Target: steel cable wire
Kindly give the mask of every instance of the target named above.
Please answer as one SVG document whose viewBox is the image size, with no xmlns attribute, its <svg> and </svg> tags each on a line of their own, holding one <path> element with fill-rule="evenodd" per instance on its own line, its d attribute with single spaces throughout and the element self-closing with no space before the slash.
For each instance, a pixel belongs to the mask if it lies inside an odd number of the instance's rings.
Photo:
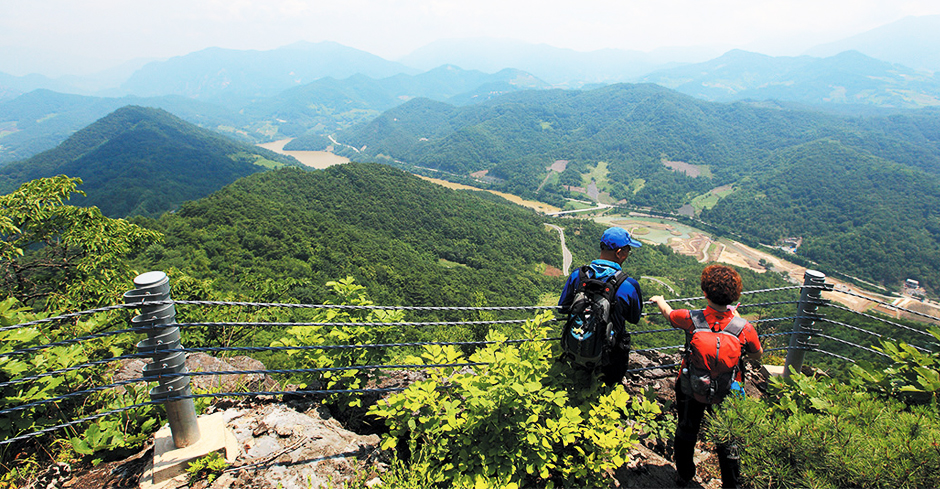
<svg viewBox="0 0 940 489">
<path fill-rule="evenodd" d="M 139 378 L 120 381 L 107 385 L 90 388 L 85 390 L 72 392 L 53 398 L 45 399 L 26 404 L 0 410 L 0 415 L 2 415 L 37 407 L 47 404 L 69 399 L 83 395 L 91 394 L 112 388 L 147 381 L 149 379 Z"/>
<path fill-rule="evenodd" d="M 882 352 L 869 348 L 863 346 L 855 343 L 828 335 L 819 333 L 814 333 L 810 335 L 818 338 L 822 338 L 834 341 L 866 351 L 872 353 L 876 354 L 881 356 L 890 358 L 890 356 Z"/>
<path fill-rule="evenodd" d="M 37 380 L 41 378 L 62 374 L 81 369 L 105 364 L 113 362 L 132 359 L 149 358 L 153 357 L 152 353 L 136 353 L 126 355 L 98 360 L 56 370 L 46 372 L 27 377 L 19 378 L 0 383 L 0 389 L 10 386 L 29 381 Z"/>
<path fill-rule="evenodd" d="M 868 314 L 863 312 L 855 311 L 849 308 L 833 304 L 832 303 L 829 307 L 846 311 L 871 319 L 876 320 L 903 329 L 933 338 L 933 336 L 928 332 L 924 331 L 901 324 L 882 318 Z"/>
<path fill-rule="evenodd" d="M 298 322 L 194 322 L 174 323 L 170 326 L 186 327 L 213 326 L 221 327 L 232 326 L 254 326 L 265 327 L 269 326 L 282 327 L 307 326 L 421 326 L 446 326 L 469 325 L 480 325 L 521 324 L 530 320 L 522 319 L 520 320 L 500 320 L 478 321 L 462 321 L 410 322 Z M 551 319 L 552 323 L 560 319 Z"/>
<path fill-rule="evenodd" d="M 940 318 L 916 311 L 891 304 L 846 290 L 834 290 L 836 292 L 857 297 L 897 310 L 906 312 L 940 322 Z"/>
<path fill-rule="evenodd" d="M 63 346 L 111 336 L 127 333 L 143 333 L 145 328 L 132 328 L 130 329 L 116 330 L 89 335 L 77 338 L 68 339 L 33 347 L 5 352 L 0 352 L 0 358 L 18 354 L 29 353 L 58 346 Z"/>
<path fill-rule="evenodd" d="M 114 310 L 121 309 L 125 309 L 135 307 L 134 305 L 120 304 L 100 308 L 65 314 L 47 318 L 40 319 L 0 328 L 0 332 L 3 332 L 20 328 L 67 319 Z"/>
</svg>

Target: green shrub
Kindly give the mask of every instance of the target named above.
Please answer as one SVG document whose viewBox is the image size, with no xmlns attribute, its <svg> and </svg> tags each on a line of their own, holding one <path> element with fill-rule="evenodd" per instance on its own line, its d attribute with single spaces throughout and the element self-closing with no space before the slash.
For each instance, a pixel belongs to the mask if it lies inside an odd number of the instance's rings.
<svg viewBox="0 0 940 489">
<path fill-rule="evenodd" d="M 762 488 L 789 487 L 940 487 L 940 420 L 935 403 L 913 406 L 826 378 L 815 379 L 794 373 L 789 382 L 772 378 L 770 403 L 749 399 L 727 399 L 711 421 L 707 433 L 713 443 L 736 441 L 739 447 L 744 474 L 750 486 Z"/>
<path fill-rule="evenodd" d="M 394 326 L 385 324 L 402 321 L 403 312 L 374 309 L 326 309 L 315 312 L 310 322 L 345 323 L 341 326 L 296 326 L 287 330 L 287 336 L 273 342 L 271 346 L 282 347 L 333 345 L 372 344 L 386 342 Z M 295 368 L 332 368 L 380 364 L 387 359 L 387 348 L 341 348 L 329 349 L 288 350 L 289 366 Z M 320 382 L 327 389 L 362 389 L 375 374 L 373 370 L 351 369 L 324 372 L 308 377 L 306 382 Z M 355 284 L 352 276 L 342 280 L 325 284 L 342 298 L 342 304 L 361 306 L 373 305 L 364 292 L 365 287 Z M 359 406 L 361 402 L 359 396 L 333 396 L 333 400 L 346 399 L 350 406 Z"/>
<path fill-rule="evenodd" d="M 910 404 L 937 403 L 940 395 L 940 352 L 925 353 L 903 342 L 882 341 L 882 347 L 877 349 L 888 355 L 893 363 L 887 368 L 881 369 L 869 363 L 861 362 L 850 370 L 856 378 L 865 388 L 886 396 L 900 399 Z M 929 332 L 940 341 L 940 328 L 932 328 Z"/>
<path fill-rule="evenodd" d="M 486 339 L 496 342 L 471 354 L 468 361 L 484 363 L 472 372 L 451 367 L 427 368 L 430 379 L 412 384 L 407 390 L 381 401 L 370 409 L 371 413 L 385 419 L 390 431 L 381 444 L 385 450 L 406 443 L 410 455 L 412 476 L 409 481 L 425 480 L 457 487 L 593 486 L 602 483 L 604 475 L 626 463 L 630 449 L 636 444 L 644 423 L 659 411 L 659 406 L 642 397 L 632 401 L 621 385 L 611 390 L 602 386 L 595 377 L 572 371 L 565 365 L 555 361 L 559 353 L 554 343 L 533 341 L 516 344 L 506 342 L 507 336 L 492 331 Z M 467 362 L 462 354 L 452 347 L 430 346 L 422 356 L 407 361 L 429 365 Z M 528 322 L 522 334 L 528 338 L 544 338 L 549 328 L 545 325 L 551 314 L 543 314 Z"/>
</svg>

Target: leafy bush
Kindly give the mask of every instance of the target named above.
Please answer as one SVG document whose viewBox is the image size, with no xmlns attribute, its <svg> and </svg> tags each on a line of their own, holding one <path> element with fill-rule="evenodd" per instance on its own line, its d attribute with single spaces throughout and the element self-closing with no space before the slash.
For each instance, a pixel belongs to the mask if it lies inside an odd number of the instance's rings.
<svg viewBox="0 0 940 489">
<path fill-rule="evenodd" d="M 937 403 L 940 395 L 940 352 L 926 353 L 902 342 L 882 341 L 882 347 L 877 349 L 888 355 L 893 362 L 892 366 L 882 370 L 869 363 L 861 362 L 852 368 L 852 373 L 869 389 L 886 396 L 900 399 L 910 404 Z M 932 328 L 930 332 L 940 342 L 940 328 Z"/>
<path fill-rule="evenodd" d="M 77 367 L 91 360 L 121 355 L 127 345 L 114 336 L 68 345 L 61 345 L 24 353 L 18 351 L 106 329 L 116 318 L 103 313 L 72 324 L 42 324 L 0 332 L 0 382 L 7 383 L 0 388 L 0 410 L 7 410 L 111 383 L 109 377 L 115 369 L 113 365 L 104 364 L 81 368 Z M 161 407 L 150 405 L 109 415 L 69 428 L 70 443 L 53 433 L 0 447 L 0 462 L 5 470 L 17 470 L 23 477 L 29 473 L 15 468 L 30 464 L 43 454 L 53 457 L 70 449 L 82 455 L 90 455 L 104 451 L 130 450 L 139 447 L 159 426 Z M 0 440 L 5 440 L 98 413 L 102 413 L 149 400 L 146 385 L 126 385 L 123 390 L 105 390 L 82 397 L 73 397 L 0 414 Z M 0 302 L 0 328 L 44 318 L 49 315 L 32 313 L 13 297 Z M 33 450 L 39 444 L 54 448 L 45 451 Z M 60 374 L 39 376 L 55 370 L 65 370 Z M 23 383 L 15 380 L 36 377 Z"/>
<path fill-rule="evenodd" d="M 216 451 L 209 454 L 203 457 L 193 460 L 186 469 L 189 476 L 189 485 L 192 486 L 196 482 L 205 478 L 207 484 L 211 484 L 229 465 L 221 453 Z"/>
<path fill-rule="evenodd" d="M 401 322 L 404 312 L 375 309 L 327 309 L 316 311 L 309 322 L 348 323 L 341 326 L 295 326 L 286 331 L 290 335 L 274 342 L 271 346 L 282 347 L 375 344 L 385 340 L 393 326 L 375 323 Z M 387 357 L 387 348 L 334 348 L 324 349 L 288 350 L 291 365 L 297 368 L 335 368 L 381 364 Z M 320 372 L 309 378 L 309 382 L 323 383 L 325 389 L 356 389 L 365 387 L 366 383 L 375 375 L 374 370 L 360 369 Z M 351 276 L 343 280 L 325 284 L 342 298 L 342 303 L 347 305 L 366 306 L 373 305 L 364 292 L 365 287 L 356 284 Z M 349 397 L 349 406 L 361 406 L 361 399 L 357 396 L 335 396 L 333 400 Z"/>
<path fill-rule="evenodd" d="M 565 365 L 555 361 L 559 353 L 553 343 L 533 341 L 512 345 L 502 333 L 492 332 L 486 338 L 494 343 L 470 355 L 469 362 L 482 363 L 471 372 L 453 367 L 427 368 L 430 379 L 412 384 L 408 389 L 373 406 L 369 412 L 385 419 L 390 431 L 381 444 L 384 449 L 407 445 L 413 475 L 409 480 L 426 480 L 461 487 L 501 487 L 573 485 L 578 487 L 598 485 L 607 472 L 623 465 L 645 422 L 660 410 L 656 404 L 642 398 L 633 401 L 620 385 L 612 390 L 605 388 L 592 376 L 571 370 Z M 407 361 L 429 365 L 461 363 L 468 361 L 453 347 L 428 346 L 421 358 L 412 358 Z M 549 328 L 545 325 L 552 315 L 544 314 L 526 323 L 522 333 L 528 338 L 544 338 Z"/>
<path fill-rule="evenodd" d="M 751 399 L 728 399 L 712 420 L 708 430 L 708 438 L 714 442 L 737 441 L 745 476 L 752 487 L 940 487 L 940 423 L 936 404 L 911 406 L 828 378 L 816 379 L 794 373 L 788 382 L 774 378 L 770 383 L 771 404 Z"/>
</svg>

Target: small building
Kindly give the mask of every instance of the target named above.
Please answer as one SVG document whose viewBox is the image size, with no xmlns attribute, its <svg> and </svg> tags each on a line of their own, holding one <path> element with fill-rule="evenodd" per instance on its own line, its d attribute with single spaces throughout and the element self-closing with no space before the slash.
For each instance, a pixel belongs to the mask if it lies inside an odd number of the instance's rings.
<svg viewBox="0 0 940 489">
<path fill-rule="evenodd" d="M 920 287 L 919 281 L 911 279 L 906 279 L 905 283 L 905 287 L 908 288 L 912 289 L 916 289 Z"/>
</svg>

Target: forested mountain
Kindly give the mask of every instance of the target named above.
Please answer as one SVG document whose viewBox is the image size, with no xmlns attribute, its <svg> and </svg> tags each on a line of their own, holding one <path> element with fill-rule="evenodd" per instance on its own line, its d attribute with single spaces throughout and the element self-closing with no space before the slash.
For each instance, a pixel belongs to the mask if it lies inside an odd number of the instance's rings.
<svg viewBox="0 0 940 489">
<path fill-rule="evenodd" d="M 703 219 L 734 229 L 767 242 L 773 242 L 782 236 L 803 236 L 800 254 L 815 261 L 829 265 L 842 272 L 857 276 L 875 277 L 889 284 L 901 282 L 907 278 L 919 279 L 935 290 L 940 279 L 940 179 L 848 147 L 836 140 L 820 140 L 783 150 L 771 158 L 768 171 L 741 182 L 739 190 L 702 213 Z"/>
<path fill-rule="evenodd" d="M 156 216 L 177 207 L 181 202 L 204 196 L 243 176 L 270 168 L 300 164 L 291 158 L 233 140 L 190 124 L 160 109 L 129 106 L 116 111 L 74 134 L 57 147 L 26 160 L 7 164 L 0 169 L 0 193 L 8 193 L 25 181 L 60 174 L 83 179 L 87 199 L 77 198 L 77 204 L 98 206 L 106 215 L 117 217 L 140 214 Z"/>
<path fill-rule="evenodd" d="M 559 278 L 544 275 L 545 265 L 562 266 L 558 234 L 544 227 L 545 216 L 479 192 L 453 191 L 384 165 L 350 163 L 312 172 L 290 169 L 262 173 L 243 178 L 208 197 L 184 204 L 178 212 L 161 216 L 152 226 L 166 235 L 164 243 L 153 246 L 138 259 L 154 269 L 179 268 L 202 278 L 221 279 L 231 287 L 256 295 L 264 292 L 257 284 L 268 278 L 294 284 L 288 295 L 296 300 L 316 302 L 325 282 L 353 276 L 380 304 L 465 305 L 486 302 L 491 305 L 536 304 L 540 294 L 556 289 Z"/>
<path fill-rule="evenodd" d="M 116 110 L 127 105 L 136 105 L 163 109 L 193 124 L 220 131 L 240 139 L 249 140 L 250 136 L 247 132 L 240 132 L 235 129 L 249 124 L 246 118 L 238 113 L 213 104 L 178 96 L 144 97 L 97 97 L 67 94 L 45 90 L 36 90 L 0 104 L 0 166 L 5 163 L 28 158 L 56 146 L 77 131 Z"/>
<path fill-rule="evenodd" d="M 864 104 L 883 107 L 912 108 L 940 105 L 940 81 L 933 74 L 874 59 L 855 51 L 847 51 L 827 58 L 801 57 L 774 57 L 738 50 L 734 50 L 710 61 L 658 71 L 642 78 L 643 82 L 655 83 L 701 99 L 713 101 L 730 101 L 743 99 L 794 101 L 810 104 Z"/>
<path fill-rule="evenodd" d="M 817 198 L 802 202 L 792 188 L 765 176 L 773 174 L 792 175 L 783 164 L 808 152 L 825 154 L 830 148 L 844 148 L 852 154 L 893 162 L 890 168 L 913 175 L 926 185 L 904 191 L 905 196 L 921 205 L 933 199 L 926 189 L 940 176 L 940 110 L 928 109 L 886 117 L 852 118 L 806 112 L 762 108 L 743 103 L 725 104 L 703 102 L 654 85 L 620 85 L 584 92 L 552 90 L 509 94 L 479 105 L 461 108 L 426 100 L 415 100 L 387 112 L 374 121 L 339 134 L 339 141 L 364 150 L 357 158 L 387 154 L 396 165 L 436 169 L 467 181 L 471 173 L 487 171 L 487 184 L 518 194 L 558 202 L 566 193 L 561 184 L 585 185 L 593 178 L 599 189 L 630 206 L 647 206 L 670 213 L 723 185 L 756 185 L 761 194 L 776 192 L 812 213 L 828 211 Z M 846 169 L 821 175 L 845 206 L 857 206 L 862 214 L 904 212 L 901 207 L 872 208 L 897 199 L 890 187 L 876 185 L 863 194 L 838 191 Z M 893 273 L 868 268 L 861 276 L 891 283 L 901 274 L 940 284 L 940 271 L 934 268 L 929 279 L 920 266 L 896 257 Z M 792 212 L 780 212 L 772 222 L 763 221 L 762 238 L 771 242 L 794 235 L 790 228 L 800 217 Z M 547 166 L 557 160 L 568 160 L 567 169 L 553 180 Z M 859 223 L 841 226 L 839 239 L 851 239 Z M 729 230 L 744 231 L 743 219 L 725 223 Z M 855 254 L 878 246 L 874 242 L 862 241 Z M 838 264 L 820 252 L 821 263 L 834 267 Z M 808 144 L 821 140 L 838 141 L 838 146 Z M 606 175 L 597 175 L 598 162 L 606 163 Z M 695 175 L 673 170 L 677 163 Z M 844 222 L 827 215 L 826 222 Z M 927 236 L 932 243 L 940 238 Z M 846 254 L 845 261 L 857 258 Z"/>
<path fill-rule="evenodd" d="M 230 107 L 241 105 L 255 98 L 271 96 L 289 88 L 302 85 L 324 77 L 344 78 L 357 74 L 380 78 L 402 73 L 414 74 L 416 70 L 362 51 L 332 42 L 299 42 L 272 50 L 264 51 L 210 48 L 160 62 L 152 62 L 136 72 L 120 87 L 129 93 L 142 96 L 152 96 L 173 94 L 214 101 Z"/>
</svg>

